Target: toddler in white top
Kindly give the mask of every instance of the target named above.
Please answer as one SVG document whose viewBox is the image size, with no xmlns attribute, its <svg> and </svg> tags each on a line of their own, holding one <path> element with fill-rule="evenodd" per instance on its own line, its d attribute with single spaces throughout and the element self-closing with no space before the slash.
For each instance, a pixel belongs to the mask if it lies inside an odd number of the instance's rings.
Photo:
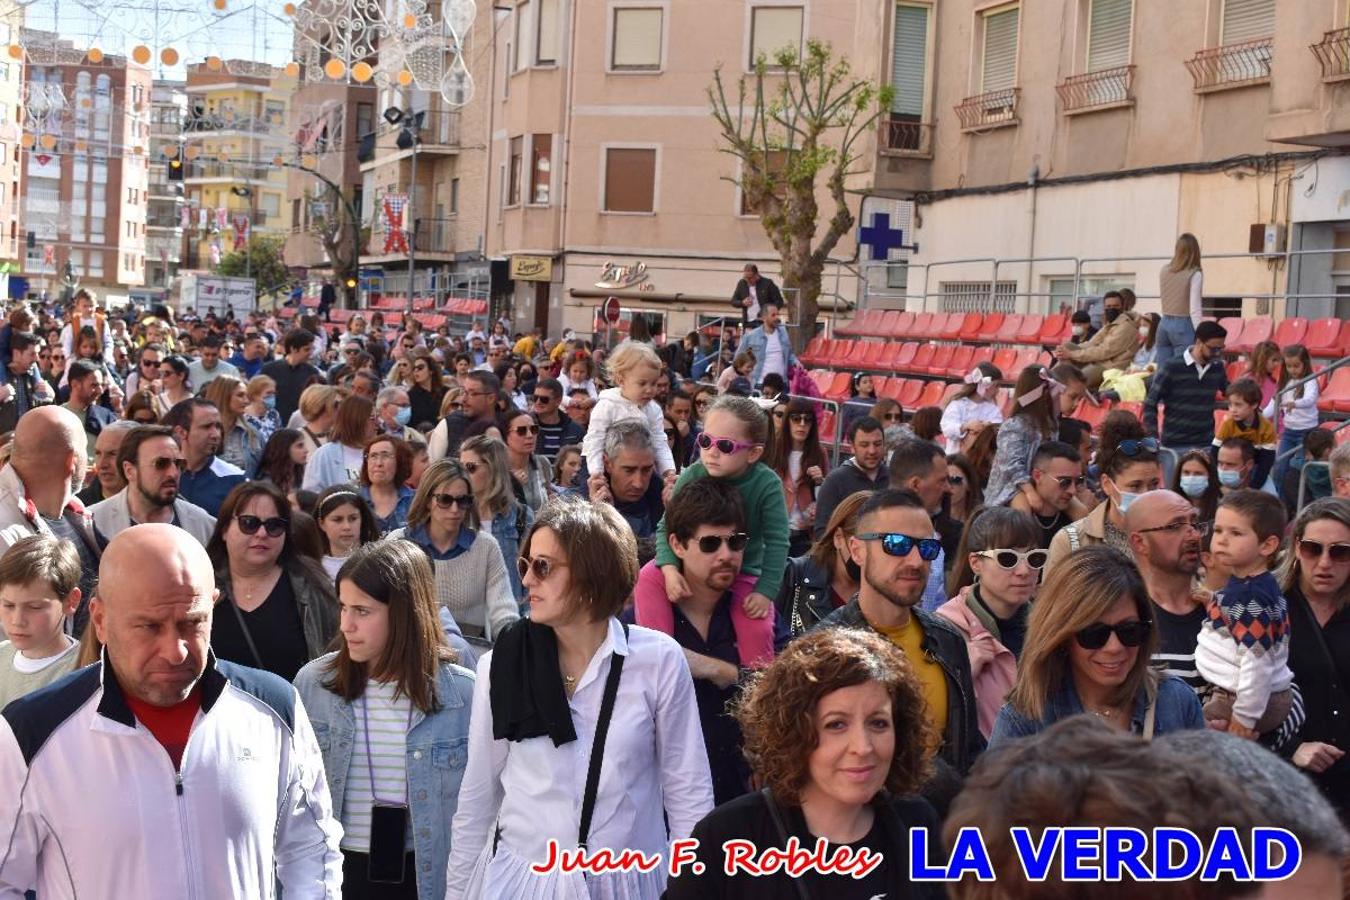
<svg viewBox="0 0 1350 900">
<path fill-rule="evenodd" d="M 647 425 L 656 459 L 656 468 L 667 484 L 673 484 L 676 474 L 673 456 L 666 440 L 662 410 L 655 400 L 657 382 L 662 370 L 661 360 L 650 345 L 627 340 L 617 346 L 608 359 L 608 372 L 615 387 L 601 391 L 591 413 L 590 422 L 583 443 L 583 451 L 590 474 L 603 472 L 604 450 L 607 433 L 613 423 L 629 420 L 639 420 Z"/>
<path fill-rule="evenodd" d="M 1004 418 L 1000 407 L 995 400 L 1003 373 L 990 362 L 980 362 L 965 377 L 963 386 L 948 402 L 941 418 L 940 427 L 950 453 L 964 448 L 964 444 L 985 428 L 1001 424 Z"/>
</svg>

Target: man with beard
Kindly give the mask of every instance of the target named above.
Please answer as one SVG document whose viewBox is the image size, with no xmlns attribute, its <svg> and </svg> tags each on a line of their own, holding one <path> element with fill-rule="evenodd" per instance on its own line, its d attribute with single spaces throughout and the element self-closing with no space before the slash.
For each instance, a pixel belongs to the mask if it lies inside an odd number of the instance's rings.
<svg viewBox="0 0 1350 900">
<path fill-rule="evenodd" d="M 692 675 L 712 778 L 715 801 L 718 805 L 748 792 L 750 770 L 740 750 L 741 736 L 737 723 L 727 712 L 728 704 L 738 697 L 742 668 L 731 613 L 732 602 L 731 586 L 740 569 L 747 540 L 745 514 L 741 496 L 735 487 L 718 479 L 706 478 L 691 482 L 673 497 L 666 511 L 667 539 L 691 592 L 688 597 L 675 603 L 672 637 L 682 646 Z M 783 619 L 775 623 L 774 652 L 785 646 L 790 636 Z M 625 621 L 635 622 L 632 608 L 623 613 Z"/>
<path fill-rule="evenodd" d="M 881 423 L 871 416 L 862 416 L 851 423 L 847 436 L 853 448 L 854 456 L 829 473 L 817 492 L 816 515 L 813 526 L 813 540 L 819 540 L 824 533 L 835 508 L 843 499 L 859 491 L 875 491 L 889 486 L 889 470 L 883 465 L 886 453 L 884 429 Z"/>
<path fill-rule="evenodd" d="M 126 479 L 126 488 L 90 509 L 99 546 L 104 547 L 119 533 L 137 524 L 166 523 L 181 527 L 205 546 L 214 530 L 216 520 L 208 513 L 179 496 L 179 485 L 184 463 L 172 430 L 164 426 L 137 426 L 126 435 L 119 450 L 118 464 Z"/>
<path fill-rule="evenodd" d="M 1078 451 L 1069 445 L 1058 441 L 1046 441 L 1041 444 L 1033 458 L 1029 480 L 1008 504 L 1013 509 L 1031 513 L 1037 521 L 1041 535 L 1039 547 L 1048 550 L 1053 537 L 1065 526 L 1086 516 L 1091 511 L 1077 499 L 1077 492 L 1086 484 L 1082 459 Z"/>
<path fill-rule="evenodd" d="M 964 777 L 984 745 L 977 721 L 977 709 L 965 639 L 952 625 L 918 607 L 929 579 L 931 563 L 940 555 L 941 547 L 924 501 L 909 491 L 888 488 L 876 491 L 860 509 L 856 534 L 849 539 L 849 553 L 862 570 L 859 594 L 815 626 L 871 628 L 903 650 L 921 687 L 928 717 L 942 739 L 937 758 Z"/>
<path fill-rule="evenodd" d="M 1196 667 L 1195 656 L 1198 636 L 1205 617 L 1205 593 L 1195 578 L 1201 566 L 1200 554 L 1202 541 L 1210 523 L 1201 523 L 1195 509 L 1186 498 L 1167 489 L 1143 493 L 1129 506 L 1125 519 L 1131 549 L 1152 601 L 1159 644 L 1152 661 L 1164 674 L 1177 676 L 1199 692 L 1206 684 Z"/>
<path fill-rule="evenodd" d="M 192 397 L 178 403 L 162 418 L 162 424 L 172 429 L 173 436 L 181 449 L 183 461 L 179 477 L 178 494 L 214 517 L 218 514 L 224 499 L 235 486 L 246 481 L 241 469 L 216 456 L 222 441 L 222 426 L 219 411 L 214 403 L 199 397 Z"/>
</svg>

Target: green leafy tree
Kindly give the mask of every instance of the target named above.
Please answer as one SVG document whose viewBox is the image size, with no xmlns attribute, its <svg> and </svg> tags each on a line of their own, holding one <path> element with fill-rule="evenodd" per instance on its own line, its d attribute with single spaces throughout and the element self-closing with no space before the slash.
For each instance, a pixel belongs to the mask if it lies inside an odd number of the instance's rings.
<svg viewBox="0 0 1350 900">
<path fill-rule="evenodd" d="M 759 213 L 761 225 L 779 255 L 784 288 L 790 292 L 787 299 L 802 326 L 796 336 L 799 348 L 815 330 L 825 265 L 839 240 L 852 229 L 856 219 L 847 202 L 846 187 L 849 177 L 867 170 L 853 167 L 861 160 L 860 140 L 871 131 L 890 102 L 891 89 L 854 76 L 846 58 L 835 59 L 831 46 L 817 40 L 809 40 L 802 55 L 790 47 L 775 54 L 772 61 L 761 55 L 752 74 L 738 78 L 735 103 L 729 100 L 720 65 L 707 92 L 721 135 L 720 150 L 740 160 L 740 176 L 723 178 L 740 186 L 747 207 Z M 823 185 L 830 200 L 822 211 L 817 190 Z M 823 233 L 819 227 L 822 217 L 828 218 Z"/>
<path fill-rule="evenodd" d="M 258 297 L 286 290 L 292 281 L 292 276 L 282 257 L 283 239 L 276 237 L 255 235 L 250 237 L 248 250 L 233 251 L 223 256 L 215 271 L 217 275 L 233 277 L 251 277 L 255 280 Z"/>
</svg>

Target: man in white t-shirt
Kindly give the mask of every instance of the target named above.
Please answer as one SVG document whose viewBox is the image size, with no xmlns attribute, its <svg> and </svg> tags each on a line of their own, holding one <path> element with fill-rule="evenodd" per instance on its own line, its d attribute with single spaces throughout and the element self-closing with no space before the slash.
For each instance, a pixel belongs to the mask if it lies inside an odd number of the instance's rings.
<svg viewBox="0 0 1350 900">
<path fill-rule="evenodd" d="M 776 373 L 787 380 L 791 365 L 796 361 L 786 327 L 781 324 L 779 305 L 765 299 L 762 305 L 762 325 L 746 333 L 740 348 L 754 354 L 755 366 L 751 378 L 753 385 L 759 385 L 768 373 Z"/>
</svg>

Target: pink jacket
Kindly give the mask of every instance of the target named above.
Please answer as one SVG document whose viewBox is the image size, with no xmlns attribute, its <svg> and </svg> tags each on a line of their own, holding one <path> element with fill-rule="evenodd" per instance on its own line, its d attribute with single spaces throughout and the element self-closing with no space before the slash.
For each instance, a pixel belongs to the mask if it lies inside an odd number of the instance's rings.
<svg viewBox="0 0 1350 900">
<path fill-rule="evenodd" d="M 996 717 L 1015 681 L 1017 664 L 1015 656 L 993 636 L 968 604 L 970 588 L 966 588 L 938 608 L 936 613 L 949 621 L 961 631 L 966 639 L 977 706 L 979 726 L 985 738 L 989 737 Z"/>
</svg>

